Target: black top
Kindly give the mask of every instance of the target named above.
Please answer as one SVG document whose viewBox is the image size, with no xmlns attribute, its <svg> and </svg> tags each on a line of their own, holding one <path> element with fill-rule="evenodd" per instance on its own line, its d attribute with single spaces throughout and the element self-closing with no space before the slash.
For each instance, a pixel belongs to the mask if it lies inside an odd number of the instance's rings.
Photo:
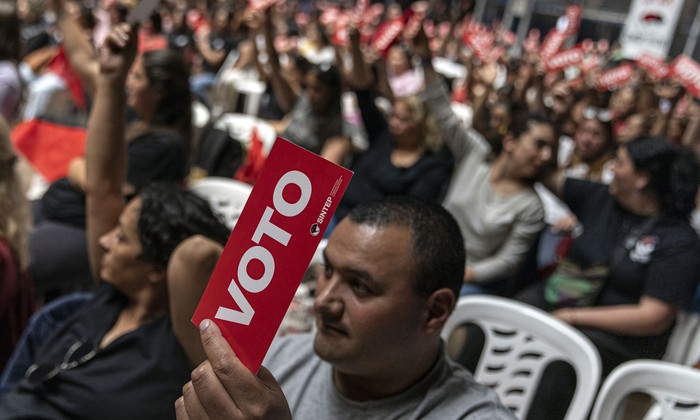
<svg viewBox="0 0 700 420">
<path fill-rule="evenodd" d="M 426 152 L 419 160 L 409 167 L 398 167 L 393 165 L 391 161 L 392 141 L 387 122 L 375 104 L 372 95 L 367 91 L 356 91 L 358 104 L 369 139 L 369 148 L 356 159 L 351 168 L 355 173 L 335 213 L 338 220 L 346 216 L 350 210 L 360 203 L 393 195 L 408 195 L 431 200 L 437 200 L 445 183 L 450 177 L 450 164 L 446 158 L 436 153 Z"/>
<path fill-rule="evenodd" d="M 687 220 L 675 217 L 661 216 L 652 227 L 639 235 L 632 234 L 640 231 L 648 218 L 635 215 L 622 208 L 608 192 L 607 186 L 583 180 L 567 179 L 564 191 L 564 200 L 583 225 L 583 233 L 573 241 L 567 258 L 584 266 L 610 262 L 618 244 L 630 243 L 624 249 L 629 249 L 619 261 L 610 267 L 610 273 L 595 306 L 637 304 L 642 296 L 650 296 L 682 309 L 693 297 L 700 277 L 700 239 Z M 646 337 L 611 335 L 621 346 L 636 357 L 650 357 L 659 358 L 663 355 L 671 329 L 659 335 Z M 627 240 L 637 236 L 636 240 Z"/>
<path fill-rule="evenodd" d="M 144 419 L 166 419 L 175 417 L 174 402 L 182 393 L 182 387 L 190 378 L 190 367 L 186 355 L 174 335 L 169 316 L 163 315 L 118 338 L 107 346 L 98 350 L 93 358 L 38 385 L 30 385 L 23 380 L 17 388 L 4 396 L 0 402 L 0 419 L 25 418 Z M 43 345 L 39 352 L 38 363 L 60 365 L 69 349 L 77 342 L 86 340 L 92 348 L 97 348 L 105 334 L 114 323 L 118 315 L 126 303 L 125 297 L 108 284 L 102 284 L 94 297 Z"/>
</svg>

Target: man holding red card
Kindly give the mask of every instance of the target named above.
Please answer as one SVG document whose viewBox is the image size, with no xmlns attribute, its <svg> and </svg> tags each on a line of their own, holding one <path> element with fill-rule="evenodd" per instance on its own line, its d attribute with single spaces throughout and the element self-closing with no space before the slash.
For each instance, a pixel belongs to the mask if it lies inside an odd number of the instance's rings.
<svg viewBox="0 0 700 420">
<path fill-rule="evenodd" d="M 205 319 L 200 325 L 201 337 L 208 359 L 192 372 L 192 381 L 183 387 L 183 397 L 176 402 L 178 419 L 221 418 L 435 418 L 513 419 L 511 412 L 502 406 L 494 392 L 475 382 L 470 373 L 446 357 L 440 332 L 456 301 L 462 282 L 465 253 L 462 239 L 454 219 L 439 205 L 406 198 L 392 198 L 356 207 L 335 229 L 324 252 L 324 270 L 317 280 L 315 304 L 316 333 L 279 337 L 272 345 L 263 364 L 256 376 L 250 372 L 235 355 L 213 322 Z"/>
</svg>

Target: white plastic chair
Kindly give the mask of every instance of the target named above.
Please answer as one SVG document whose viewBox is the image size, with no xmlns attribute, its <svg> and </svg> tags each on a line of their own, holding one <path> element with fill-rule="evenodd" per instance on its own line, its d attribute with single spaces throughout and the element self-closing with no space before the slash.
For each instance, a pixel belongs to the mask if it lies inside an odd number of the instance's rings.
<svg viewBox="0 0 700 420">
<path fill-rule="evenodd" d="M 205 105 L 198 101 L 192 101 L 192 122 L 195 127 L 200 128 L 204 127 L 209 121 L 211 117 L 211 114 L 209 110 Z"/>
<path fill-rule="evenodd" d="M 227 226 L 232 229 L 235 225 L 252 190 L 252 186 L 246 183 L 232 179 L 220 177 L 205 177 L 192 183 L 189 188 L 194 192 L 207 200 L 214 211 L 222 215 Z"/>
<path fill-rule="evenodd" d="M 250 115 L 234 113 L 225 113 L 218 118 L 214 124 L 215 128 L 229 131 L 230 136 L 243 144 L 246 149 L 249 148 L 253 129 L 257 130 L 258 138 L 261 140 L 266 156 L 275 141 L 277 136 L 275 130 L 270 124 L 263 120 Z"/>
<path fill-rule="evenodd" d="M 683 311 L 678 313 L 675 325 L 668 343 L 663 360 L 665 361 L 687 365 L 692 365 L 700 361 L 700 313 Z"/>
<path fill-rule="evenodd" d="M 655 360 L 634 360 L 623 364 L 614 369 L 604 382 L 592 411 L 591 420 L 611 420 L 616 418 L 625 399 L 630 393 L 641 392 L 649 395 L 655 399 L 655 403 L 644 419 L 665 420 L 695 420 L 700 419 L 700 370 L 689 367 L 667 362 Z"/>
<path fill-rule="evenodd" d="M 442 336 L 445 342 L 457 328 L 465 324 L 474 324 L 484 332 L 484 347 L 474 373 L 475 380 L 494 389 L 505 406 L 510 408 L 519 419 L 526 417 L 545 369 L 551 362 L 561 360 L 572 366 L 576 375 L 576 388 L 565 417 L 566 420 L 581 419 L 585 418 L 594 400 L 601 375 L 600 357 L 594 345 L 580 332 L 543 311 L 529 305 L 509 299 L 484 295 L 474 295 L 460 298 L 456 307 L 443 329 Z"/>
</svg>

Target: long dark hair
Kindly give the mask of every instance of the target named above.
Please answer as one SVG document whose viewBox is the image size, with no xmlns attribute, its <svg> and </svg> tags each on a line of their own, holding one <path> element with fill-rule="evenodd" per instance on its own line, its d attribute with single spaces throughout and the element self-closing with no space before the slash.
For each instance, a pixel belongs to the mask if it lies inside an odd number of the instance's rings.
<svg viewBox="0 0 700 420">
<path fill-rule="evenodd" d="M 15 2 L 5 1 L 0 1 L 0 60 L 7 60 L 15 62 L 19 61 L 21 52 L 20 31 L 20 23 Z"/>
<path fill-rule="evenodd" d="M 647 188 L 656 193 L 660 197 L 662 210 L 666 213 L 687 218 L 696 206 L 696 196 L 700 182 L 700 168 L 696 156 L 688 149 L 674 146 L 665 139 L 658 137 L 641 137 L 624 144 L 637 171 L 647 173 L 649 177 Z"/>
<path fill-rule="evenodd" d="M 144 52 L 143 59 L 143 66 L 150 85 L 161 93 L 161 100 L 157 107 L 153 123 L 162 126 L 173 129 L 180 133 L 185 143 L 185 150 L 189 155 L 192 133 L 192 99 L 189 86 L 189 72 L 183 59 L 174 51 L 167 49 Z"/>
<path fill-rule="evenodd" d="M 314 66 L 309 71 L 316 79 L 328 89 L 329 93 L 329 103 L 325 112 L 321 115 L 316 115 L 316 125 L 313 129 L 322 143 L 330 137 L 342 135 L 343 126 L 342 109 L 342 79 L 339 71 L 336 66 L 323 64 Z"/>
</svg>

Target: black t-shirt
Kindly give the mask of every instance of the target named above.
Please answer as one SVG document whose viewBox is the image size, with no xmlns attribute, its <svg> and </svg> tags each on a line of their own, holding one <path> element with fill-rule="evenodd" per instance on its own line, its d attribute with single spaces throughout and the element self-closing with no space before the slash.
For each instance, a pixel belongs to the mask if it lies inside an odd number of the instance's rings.
<svg viewBox="0 0 700 420">
<path fill-rule="evenodd" d="M 352 168 L 354 175 L 335 213 L 338 220 L 342 219 L 356 206 L 361 203 L 394 195 L 408 195 L 430 200 L 437 200 L 450 175 L 450 163 L 446 158 L 436 153 L 427 152 L 409 167 L 397 167 L 391 161 L 392 141 L 387 122 L 374 103 L 374 100 L 368 91 L 356 91 L 358 103 L 367 132 L 370 145 L 368 149 L 356 158 Z"/>
<path fill-rule="evenodd" d="M 634 215 L 622 208 L 608 192 L 607 186 L 583 180 L 567 179 L 564 191 L 564 200 L 582 224 L 583 232 L 573 242 L 567 258 L 584 266 L 606 263 L 610 263 L 618 245 L 629 242 L 622 257 L 611 265 L 610 274 L 595 306 L 637 304 L 642 296 L 650 296 L 682 309 L 693 298 L 700 276 L 700 238 L 685 219 L 663 215 L 648 229 L 642 229 L 649 218 Z M 608 334 L 609 344 L 630 354 L 630 358 L 637 357 L 662 357 L 671 329 L 665 332 L 657 336 L 639 337 Z"/>
<path fill-rule="evenodd" d="M 149 322 L 136 329 L 121 336 L 104 348 L 98 350 L 94 357 L 72 369 L 62 371 L 56 376 L 39 385 L 33 386 L 23 381 L 0 400 L 0 419 L 23 418 L 144 419 L 166 419 L 175 417 L 174 402 L 182 394 L 182 386 L 190 379 L 190 366 L 184 351 L 174 336 L 169 316 L 164 315 Z M 94 297 L 40 348 L 38 362 L 57 366 L 63 361 L 68 350 L 76 343 L 85 340 L 94 348 L 98 346 L 126 303 L 126 299 L 110 285 L 102 284 Z"/>
</svg>

